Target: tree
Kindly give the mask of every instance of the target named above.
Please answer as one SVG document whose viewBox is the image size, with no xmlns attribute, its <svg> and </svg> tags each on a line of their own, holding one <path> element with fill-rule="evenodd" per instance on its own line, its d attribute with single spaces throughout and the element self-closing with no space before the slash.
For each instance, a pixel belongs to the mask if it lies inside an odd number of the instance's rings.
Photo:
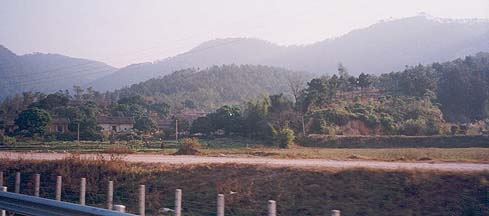
<svg viewBox="0 0 489 216">
<path fill-rule="evenodd" d="M 149 106 L 149 108 L 150 110 L 155 112 L 162 117 L 167 117 L 169 115 L 170 111 L 170 105 L 169 105 L 165 103 L 154 103 Z"/>
<path fill-rule="evenodd" d="M 371 76 L 368 74 L 361 73 L 358 78 L 358 85 L 362 90 L 364 89 L 369 88 L 372 83 Z"/>
<path fill-rule="evenodd" d="M 209 118 L 210 118 L 214 128 L 217 130 L 221 129 L 225 131 L 226 135 L 228 135 L 231 133 L 237 133 L 242 132 L 241 127 L 241 115 L 240 108 L 236 106 L 230 106 L 226 105 L 218 109 L 213 113 L 209 114 Z"/>
<path fill-rule="evenodd" d="M 73 86 L 73 88 L 75 99 L 80 100 L 81 100 L 83 95 L 84 89 L 81 87 L 77 85 Z"/>
<path fill-rule="evenodd" d="M 191 126 L 190 132 L 193 134 L 197 133 L 201 133 L 206 135 L 210 135 L 214 130 L 212 123 L 212 122 L 209 118 L 205 116 L 206 117 L 200 117 L 193 121 L 192 125 Z"/>
<path fill-rule="evenodd" d="M 290 91 L 291 91 L 294 98 L 294 102 L 297 102 L 300 95 L 304 88 L 304 80 L 300 79 L 296 79 L 289 77 L 288 79 L 288 83 Z"/>
<path fill-rule="evenodd" d="M 156 122 L 147 116 L 145 115 L 144 115 L 135 119 L 135 121 L 134 128 L 140 131 L 145 132 L 152 132 L 156 130 L 157 129 L 157 125 Z"/>
<path fill-rule="evenodd" d="M 31 106 L 35 106 L 41 109 L 48 110 L 50 110 L 56 107 L 62 107 L 67 105 L 70 99 L 66 95 L 59 93 L 53 93 L 55 94 L 50 94 L 46 96 L 46 97 L 42 99 L 37 103 L 32 104 Z"/>
<path fill-rule="evenodd" d="M 339 63 L 338 68 L 338 73 L 339 77 L 338 81 L 339 83 L 339 87 L 340 93 L 343 92 L 345 92 L 351 90 L 351 88 L 349 80 L 350 76 L 346 67 L 341 63 Z"/>
<path fill-rule="evenodd" d="M 183 103 L 184 107 L 187 108 L 194 109 L 198 106 L 196 106 L 194 101 L 192 100 L 186 99 Z"/>
<path fill-rule="evenodd" d="M 294 131 L 288 128 L 282 128 L 275 136 L 275 141 L 277 145 L 281 148 L 286 148 L 290 147 L 293 143 L 295 138 Z"/>
<path fill-rule="evenodd" d="M 47 129 L 47 127 L 51 120 L 50 114 L 44 110 L 37 108 L 29 108 L 29 109 L 22 111 L 19 115 L 17 119 L 15 119 L 15 124 L 19 127 L 17 132 L 27 136 L 32 136 L 36 134 L 41 135 L 45 133 Z"/>
</svg>

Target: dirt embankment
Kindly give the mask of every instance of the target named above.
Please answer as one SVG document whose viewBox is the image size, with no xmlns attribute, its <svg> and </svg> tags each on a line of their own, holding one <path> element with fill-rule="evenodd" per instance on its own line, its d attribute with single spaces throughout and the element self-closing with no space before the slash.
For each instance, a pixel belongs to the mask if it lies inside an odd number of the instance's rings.
<svg viewBox="0 0 489 216">
<path fill-rule="evenodd" d="M 115 203 L 127 204 L 129 212 L 137 212 L 137 187 L 140 183 L 146 185 L 148 215 L 156 215 L 161 207 L 173 208 L 173 195 L 176 188 L 183 188 L 183 208 L 185 215 L 214 215 L 216 195 L 220 192 L 226 196 L 226 215 L 265 215 L 267 200 L 273 199 L 277 201 L 279 215 L 327 215 L 333 209 L 340 209 L 343 215 L 353 216 L 359 215 L 487 215 L 489 211 L 489 172 L 472 172 L 410 171 L 355 169 L 330 170 L 318 169 L 278 168 L 250 165 L 178 165 L 136 164 L 119 161 L 88 161 L 77 159 L 33 162 L 4 160 L 0 162 L 0 169 L 6 173 L 7 186 L 13 188 L 16 170 L 22 172 L 22 193 L 33 194 L 33 173 L 41 173 L 41 196 L 50 198 L 54 197 L 55 180 L 57 175 L 63 175 L 63 200 L 77 202 L 79 181 L 81 177 L 87 177 L 87 205 L 102 206 L 105 201 L 105 190 L 109 179 L 115 181 Z"/>
</svg>

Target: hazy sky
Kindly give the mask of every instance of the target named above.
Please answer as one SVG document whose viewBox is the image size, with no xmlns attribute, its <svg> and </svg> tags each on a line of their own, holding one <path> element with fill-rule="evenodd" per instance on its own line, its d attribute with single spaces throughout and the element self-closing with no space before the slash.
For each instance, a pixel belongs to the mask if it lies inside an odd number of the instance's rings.
<svg viewBox="0 0 489 216">
<path fill-rule="evenodd" d="M 366 27 L 383 19 L 409 17 L 424 12 L 435 17 L 452 18 L 489 18 L 489 0 L 267 0 L 99 0 L 0 0 L 0 43 L 19 54 L 35 52 L 54 53 L 102 61 L 118 67 L 133 63 L 157 60 L 183 52 L 206 40 L 229 37 L 254 37 L 285 45 L 292 44 L 306 44 L 345 34 L 352 29 Z"/>
</svg>

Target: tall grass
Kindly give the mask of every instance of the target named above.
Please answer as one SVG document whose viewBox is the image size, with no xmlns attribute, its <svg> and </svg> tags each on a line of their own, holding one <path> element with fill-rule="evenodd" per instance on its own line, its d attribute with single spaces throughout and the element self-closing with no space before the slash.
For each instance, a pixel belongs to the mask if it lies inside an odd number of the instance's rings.
<svg viewBox="0 0 489 216">
<path fill-rule="evenodd" d="M 137 188 L 139 184 L 146 184 L 147 203 L 148 215 L 158 215 L 158 209 L 165 207 L 173 208 L 173 195 L 176 188 L 183 188 L 183 207 L 185 215 L 215 215 L 215 201 L 218 193 L 226 194 L 226 215 L 264 215 L 266 211 L 266 203 L 270 198 L 277 201 L 279 215 L 326 215 L 331 209 L 340 209 L 344 215 L 482 215 L 489 214 L 489 172 L 458 173 L 427 171 L 390 171 L 359 169 L 337 170 L 310 170 L 283 168 L 275 168 L 246 165 L 165 166 L 153 164 L 136 164 L 123 162 L 118 158 L 96 158 L 96 160 L 82 160 L 76 155 L 69 159 L 49 162 L 0 160 L 0 170 L 6 171 L 8 187 L 12 188 L 16 171 L 22 171 L 22 193 L 33 194 L 33 174 L 40 173 L 42 183 L 41 196 L 50 198 L 54 197 L 55 180 L 57 175 L 63 175 L 63 201 L 77 202 L 79 181 L 83 177 L 87 177 L 87 205 L 104 206 L 107 181 L 112 179 L 115 183 L 115 203 L 127 205 L 129 212 L 137 212 Z"/>
</svg>

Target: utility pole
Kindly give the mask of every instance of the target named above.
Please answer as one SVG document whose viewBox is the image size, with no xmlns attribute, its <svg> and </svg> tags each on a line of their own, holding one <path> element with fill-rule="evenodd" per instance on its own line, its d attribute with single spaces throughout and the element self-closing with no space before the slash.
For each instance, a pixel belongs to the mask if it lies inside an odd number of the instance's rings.
<svg viewBox="0 0 489 216">
<path fill-rule="evenodd" d="M 175 128 L 176 132 L 175 133 L 175 138 L 177 142 L 178 140 L 178 119 L 176 119 L 175 122 Z"/>
<path fill-rule="evenodd" d="M 304 119 L 304 115 L 302 115 L 302 128 L 303 136 L 305 137 L 306 136 L 305 127 Z"/>
<path fill-rule="evenodd" d="M 80 123 L 77 123 L 77 143 L 79 146 L 80 142 Z"/>
</svg>

